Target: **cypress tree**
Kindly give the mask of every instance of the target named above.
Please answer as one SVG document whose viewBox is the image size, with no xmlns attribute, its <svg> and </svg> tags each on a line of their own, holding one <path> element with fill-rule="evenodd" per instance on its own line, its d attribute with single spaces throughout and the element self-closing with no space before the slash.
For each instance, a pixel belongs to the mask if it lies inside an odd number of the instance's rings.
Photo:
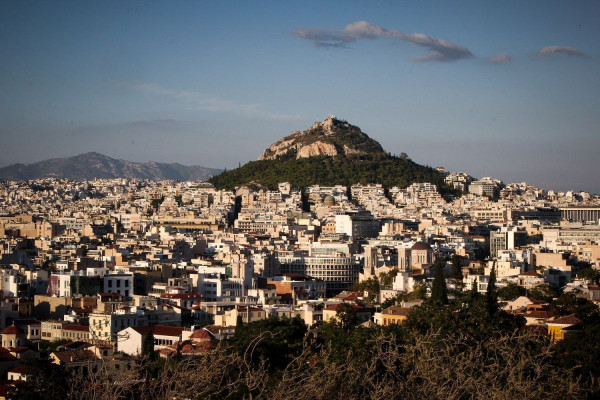
<svg viewBox="0 0 600 400">
<path fill-rule="evenodd" d="M 452 267 L 452 274 L 453 278 L 458 279 L 463 279 L 462 267 L 461 258 L 459 255 L 455 254 L 452 257 L 451 261 Z"/>
<path fill-rule="evenodd" d="M 489 314 L 492 315 L 498 310 L 498 296 L 496 284 L 496 278 L 495 263 L 494 263 L 491 270 L 487 288 L 486 295 L 488 310 Z"/>
<path fill-rule="evenodd" d="M 443 304 L 448 304 L 448 297 L 446 283 L 443 271 L 443 267 L 444 263 L 442 261 L 438 261 L 435 266 L 434 278 L 433 283 L 431 299 L 433 302 Z"/>
</svg>

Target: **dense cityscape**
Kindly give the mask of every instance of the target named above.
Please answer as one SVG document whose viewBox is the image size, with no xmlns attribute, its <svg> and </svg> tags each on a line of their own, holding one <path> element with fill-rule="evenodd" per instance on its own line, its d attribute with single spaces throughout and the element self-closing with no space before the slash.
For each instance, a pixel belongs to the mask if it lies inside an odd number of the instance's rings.
<svg viewBox="0 0 600 400">
<path fill-rule="evenodd" d="M 512 317 L 515 331 L 533 332 L 550 346 L 595 327 L 600 295 L 598 283 L 600 264 L 600 196 L 582 192 L 551 192 L 523 183 L 505 184 L 494 178 L 475 179 L 465 173 L 446 173 L 445 182 L 464 194 L 447 202 L 432 184 L 425 182 L 384 190 L 381 184 L 298 188 L 282 181 L 277 190 L 269 190 L 254 182 L 231 190 L 217 190 L 211 183 L 117 179 L 80 181 L 61 179 L 1 182 L 0 187 L 1 323 L 3 393 L 19 393 L 20 382 L 31 382 L 42 359 L 81 379 L 115 385 L 121 371 L 138 370 L 150 354 L 154 363 L 197 357 L 240 342 L 239 327 L 256 325 L 261 321 L 297 321 L 304 331 L 318 336 L 325 325 L 347 330 L 386 328 L 422 314 L 425 305 L 455 302 L 466 293 L 488 296 L 495 291 L 497 311 Z M 439 293 L 439 275 L 443 282 L 443 294 Z"/>
<path fill-rule="evenodd" d="M 596 1 L 339 1 L 141 1 L 0 1 L 0 247 L 0 400 L 223 400 L 377 400 L 600 399 L 600 112 L 600 3 Z"/>
</svg>

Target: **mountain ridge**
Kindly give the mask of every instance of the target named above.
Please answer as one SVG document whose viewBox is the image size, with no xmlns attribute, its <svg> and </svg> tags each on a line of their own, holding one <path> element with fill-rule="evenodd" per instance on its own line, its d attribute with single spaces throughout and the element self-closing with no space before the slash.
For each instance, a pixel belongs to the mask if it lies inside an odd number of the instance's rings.
<svg viewBox="0 0 600 400">
<path fill-rule="evenodd" d="M 65 178 L 77 180 L 87 180 L 97 178 L 105 179 L 122 178 L 160 180 L 164 179 L 185 181 L 186 180 L 206 180 L 223 170 L 198 166 L 188 166 L 177 163 L 160 163 L 152 161 L 144 162 L 135 162 L 112 158 L 96 152 L 89 152 L 70 157 L 54 158 L 26 164 L 18 163 L 0 168 L 0 180 L 27 180 L 47 178 Z"/>
</svg>

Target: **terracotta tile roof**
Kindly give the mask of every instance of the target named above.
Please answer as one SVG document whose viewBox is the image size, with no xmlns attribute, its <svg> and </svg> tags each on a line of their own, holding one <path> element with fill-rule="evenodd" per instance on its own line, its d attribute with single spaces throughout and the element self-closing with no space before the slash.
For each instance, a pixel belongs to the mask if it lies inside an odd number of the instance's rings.
<svg viewBox="0 0 600 400">
<path fill-rule="evenodd" d="M 72 350 L 90 347 L 91 345 L 90 343 L 83 341 L 72 341 L 58 347 L 58 349 L 63 349 Z"/>
<path fill-rule="evenodd" d="M 77 324 L 70 324 L 63 327 L 63 330 L 75 331 L 82 332 L 89 332 L 89 326 L 85 326 Z"/>
<path fill-rule="evenodd" d="M 92 351 L 85 349 L 80 349 L 76 350 L 69 350 L 53 352 L 52 354 L 63 364 L 73 362 L 97 361 L 101 359 Z"/>
<path fill-rule="evenodd" d="M 134 330 L 142 335 L 146 334 L 150 331 L 152 331 L 154 335 L 168 336 L 179 337 L 184 329 L 183 327 L 170 326 L 160 325 L 151 325 L 149 326 L 144 326 L 130 327 Z"/>
<path fill-rule="evenodd" d="M 9 334 L 13 335 L 20 334 L 24 334 L 25 332 L 20 328 L 16 326 L 8 326 L 3 330 L 1 334 Z"/>
<path fill-rule="evenodd" d="M 9 350 L 3 347 L 0 347 L 0 361 L 17 361 L 18 359 L 13 355 L 9 352 Z"/>
<path fill-rule="evenodd" d="M 540 310 L 533 310 L 535 311 L 530 311 L 525 314 L 524 315 L 525 318 L 529 318 L 546 319 L 552 317 L 552 314 L 546 311 Z"/>
<path fill-rule="evenodd" d="M 207 330 L 203 329 L 199 329 L 195 331 L 190 335 L 190 339 L 203 340 L 208 340 L 212 339 L 212 335 Z"/>
<path fill-rule="evenodd" d="M 131 328 L 140 334 L 143 335 L 144 335 L 148 333 L 148 332 L 152 330 L 152 326 L 136 326 Z"/>
<path fill-rule="evenodd" d="M 382 314 L 386 315 L 390 315 L 407 316 L 411 310 L 412 309 L 404 307 L 398 306 L 392 306 L 382 311 Z"/>
<path fill-rule="evenodd" d="M 575 325 L 582 322 L 582 321 L 573 314 L 565 316 L 547 322 L 550 326 L 550 324 L 555 325 Z"/>
<path fill-rule="evenodd" d="M 154 335 L 168 336 L 179 337 L 184 329 L 183 327 L 169 326 L 159 325 L 155 325 L 152 330 Z"/>
</svg>

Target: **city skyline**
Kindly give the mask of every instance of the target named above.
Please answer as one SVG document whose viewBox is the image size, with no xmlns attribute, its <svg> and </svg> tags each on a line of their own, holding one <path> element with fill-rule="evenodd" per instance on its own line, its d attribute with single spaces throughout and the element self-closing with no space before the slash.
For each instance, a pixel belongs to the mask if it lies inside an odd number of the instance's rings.
<svg viewBox="0 0 600 400">
<path fill-rule="evenodd" d="M 181 3 L 109 2 L 98 3 L 58 2 L 44 3 L 7 1 L 0 6 L 0 33 L 6 38 L 0 45 L 3 64 L 0 68 L 0 144 L 3 150 L 0 167 L 95 151 L 117 159 L 179 163 L 229 169 L 258 157 L 269 144 L 293 131 L 304 130 L 331 113 L 357 126 L 393 154 L 407 153 L 415 162 L 468 173 L 476 177 L 491 176 L 508 182 L 523 181 L 548 189 L 600 192 L 600 185 L 595 173 L 600 167 L 596 154 L 600 144 L 598 107 L 600 103 L 598 71 L 600 5 L 594 2 L 452 2 L 384 2 L 375 7 L 364 2 L 242 3 Z"/>
</svg>

